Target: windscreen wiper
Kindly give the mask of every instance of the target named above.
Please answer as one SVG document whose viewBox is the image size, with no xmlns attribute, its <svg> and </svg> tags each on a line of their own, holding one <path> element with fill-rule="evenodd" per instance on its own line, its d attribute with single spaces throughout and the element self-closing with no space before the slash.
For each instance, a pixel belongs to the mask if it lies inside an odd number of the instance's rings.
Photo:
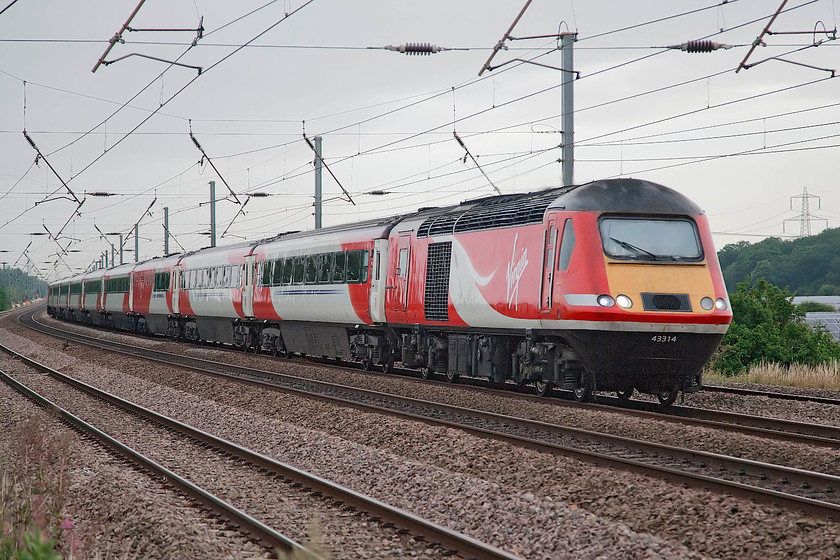
<svg viewBox="0 0 840 560">
<path fill-rule="evenodd" d="M 638 255 L 646 255 L 656 260 L 664 258 L 649 251 L 627 242 L 614 237 L 610 237 L 610 239 L 622 247 L 633 252 Z"/>
</svg>

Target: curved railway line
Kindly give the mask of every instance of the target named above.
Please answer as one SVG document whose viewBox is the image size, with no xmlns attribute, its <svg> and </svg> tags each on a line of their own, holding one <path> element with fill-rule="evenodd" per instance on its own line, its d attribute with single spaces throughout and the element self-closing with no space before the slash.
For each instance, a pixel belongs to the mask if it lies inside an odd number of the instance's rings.
<svg viewBox="0 0 840 560">
<path fill-rule="evenodd" d="M 648 475 L 678 484 L 741 496 L 753 500 L 832 519 L 840 519 L 840 477 L 716 454 L 697 451 L 475 410 L 462 408 L 253 369 L 166 353 L 110 342 L 92 342 L 82 335 L 66 335 L 72 340 L 175 366 L 267 385 L 274 389 L 379 413 L 447 426 L 541 451 L 575 457 L 586 462 Z M 840 430 L 827 426 L 821 435 L 791 433 L 783 429 L 803 429 L 798 423 L 784 422 L 782 429 L 754 428 L 724 424 L 719 419 L 728 415 L 712 411 L 705 411 L 718 419 L 711 424 L 706 420 L 633 410 L 626 413 L 682 422 L 688 421 L 716 429 L 735 429 L 739 432 L 803 443 L 840 447 Z M 558 405 L 582 405 L 558 401 Z M 26 313 L 30 321 L 35 313 Z M 52 335 L 56 329 L 47 327 Z"/>
<path fill-rule="evenodd" d="M 223 476 L 226 469 L 251 469 L 269 481 L 264 485 L 271 487 L 270 479 L 282 481 L 284 487 L 304 496 L 308 502 L 330 502 L 326 509 L 349 508 L 367 514 L 360 522 L 366 527 L 374 519 L 410 532 L 465 558 L 514 559 L 516 556 L 377 500 L 212 435 L 100 390 L 32 360 L 0 344 L 0 349 L 35 371 L 47 373 L 52 381 L 72 387 L 103 405 L 118 408 L 126 415 L 125 425 L 134 425 L 140 421 L 144 441 L 152 431 L 165 431 L 164 439 L 178 438 L 180 443 L 170 444 L 166 449 L 196 448 L 202 457 L 217 456 L 201 460 L 218 462 L 220 466 L 212 470 L 224 479 L 225 489 L 233 496 L 248 494 L 231 483 L 237 476 Z M 23 382 L 4 372 L 0 372 L 1 379 L 41 405 L 57 412 L 65 422 L 132 462 L 143 467 L 201 503 L 211 511 L 250 534 L 264 546 L 297 552 L 304 558 L 319 558 L 285 535 L 278 532 L 229 502 L 163 465 L 158 461 L 125 444 L 53 402 L 28 386 L 34 379 Z M 190 465 L 195 459 L 167 458 L 168 463 Z M 259 502 L 248 504 L 249 508 L 260 508 Z"/>
<path fill-rule="evenodd" d="M 559 399 L 547 399 L 526 393 L 513 393 L 509 390 L 489 387 L 484 383 L 479 382 L 471 385 L 463 385 L 462 389 L 509 396 L 514 394 L 519 398 L 537 400 L 567 407 L 610 410 L 633 415 L 643 419 L 664 420 L 692 426 L 717 429 L 785 441 L 830 447 L 840 447 L 840 428 L 824 425 L 682 406 L 663 407 L 653 402 L 632 400 L 622 401 L 613 397 L 599 396 L 596 403 L 582 403 Z M 245 377 L 254 375 L 255 370 L 178 354 L 152 350 L 114 341 L 104 341 L 95 337 L 50 326 L 34 318 L 38 311 L 21 314 L 18 320 L 25 326 L 42 333 L 109 351 L 117 352 L 180 367 L 185 367 L 207 372 L 209 367 L 215 372 L 240 371 Z M 262 377 L 271 376 L 294 383 L 309 381 L 293 376 L 286 376 L 273 372 L 258 372 Z M 340 385 L 324 383 L 325 387 L 332 385 L 331 394 L 339 395 L 345 390 L 354 390 Z M 336 368 L 345 367 L 356 370 L 356 368 L 329 361 L 329 366 Z M 443 383 L 439 381 L 416 379 L 416 383 Z M 370 371 L 368 375 L 383 376 L 394 375 Z M 409 372 L 410 377 L 416 377 L 416 372 Z M 315 388 L 320 382 L 311 381 Z M 317 363 L 323 366 L 324 362 Z"/>
</svg>

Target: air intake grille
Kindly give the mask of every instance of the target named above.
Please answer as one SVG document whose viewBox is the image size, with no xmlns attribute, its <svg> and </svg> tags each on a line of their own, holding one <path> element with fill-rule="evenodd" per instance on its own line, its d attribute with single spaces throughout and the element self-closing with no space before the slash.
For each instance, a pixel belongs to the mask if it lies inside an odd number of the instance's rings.
<svg viewBox="0 0 840 560">
<path fill-rule="evenodd" d="M 689 298 L 687 294 L 669 294 L 647 293 L 642 293 L 643 306 L 646 311 L 664 311 L 687 312 L 691 312 L 691 306 Z"/>
<path fill-rule="evenodd" d="M 448 299 L 451 258 L 451 242 L 431 243 L 428 248 L 425 289 L 424 310 L 426 320 L 433 321 L 448 321 Z"/>
<path fill-rule="evenodd" d="M 420 238 L 522 225 L 541 223 L 548 206 L 561 195 L 574 187 L 559 188 L 534 193 L 498 196 L 465 204 L 467 208 L 455 208 L 448 212 L 430 217 L 423 222 L 418 229 L 417 237 Z"/>
</svg>

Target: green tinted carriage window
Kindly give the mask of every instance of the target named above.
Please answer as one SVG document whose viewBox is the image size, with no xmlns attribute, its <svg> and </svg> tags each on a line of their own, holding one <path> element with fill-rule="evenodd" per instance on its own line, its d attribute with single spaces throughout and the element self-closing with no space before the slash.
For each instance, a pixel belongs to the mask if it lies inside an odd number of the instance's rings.
<svg viewBox="0 0 840 560">
<path fill-rule="evenodd" d="M 272 271 L 271 266 L 273 262 L 267 260 L 260 263 L 260 281 L 262 286 L 267 286 L 271 285 Z"/>
<path fill-rule="evenodd" d="M 315 255 L 309 255 L 305 257 L 305 283 L 315 283 L 318 277 L 317 262 Z"/>
<path fill-rule="evenodd" d="M 294 258 L 288 258 L 283 260 L 282 275 L 282 284 L 288 284 L 292 283 L 294 267 Z"/>
<path fill-rule="evenodd" d="M 294 272 L 293 279 L 294 283 L 302 283 L 304 279 L 305 273 L 305 261 L 304 257 L 294 257 Z"/>
<path fill-rule="evenodd" d="M 331 279 L 332 266 L 331 263 L 331 254 L 325 253 L 317 256 L 318 262 L 318 283 L 329 283 Z"/>
<path fill-rule="evenodd" d="M 287 259 L 277 259 L 274 263 L 274 275 L 271 281 L 271 286 L 278 286 L 281 284 L 287 284 L 290 282 L 288 280 L 284 280 L 283 275 L 283 266 L 287 261 Z"/>
<path fill-rule="evenodd" d="M 333 253 L 333 266 L 332 283 L 345 283 L 345 266 L 346 256 L 344 252 Z"/>
<path fill-rule="evenodd" d="M 351 283 L 358 283 L 361 279 L 361 272 L 362 264 L 361 251 L 356 250 L 347 252 L 346 282 Z"/>
<path fill-rule="evenodd" d="M 366 283 L 368 279 L 368 275 L 370 260 L 369 250 L 363 250 L 362 253 L 362 271 L 361 282 Z"/>
</svg>

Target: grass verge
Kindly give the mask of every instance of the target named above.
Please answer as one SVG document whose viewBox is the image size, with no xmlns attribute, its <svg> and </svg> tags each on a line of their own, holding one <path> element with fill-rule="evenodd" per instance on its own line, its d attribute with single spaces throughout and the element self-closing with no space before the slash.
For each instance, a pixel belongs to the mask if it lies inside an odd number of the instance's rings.
<svg viewBox="0 0 840 560">
<path fill-rule="evenodd" d="M 0 560 L 45 560 L 76 559 L 84 556 L 80 539 L 75 535 L 73 521 L 61 515 L 70 482 L 69 469 L 71 433 L 63 429 L 56 431 L 57 420 L 45 412 L 39 412 L 18 425 L 9 438 L 11 444 L 8 453 L 0 459 L 0 522 L 2 529 L 0 536 Z"/>
<path fill-rule="evenodd" d="M 762 363 L 738 374 L 733 376 L 725 376 L 713 369 L 704 373 L 704 380 L 708 382 L 727 382 L 760 384 L 795 387 L 840 390 L 840 364 L 836 361 L 814 366 L 800 365 L 796 364 L 786 367 L 773 363 Z"/>
</svg>

